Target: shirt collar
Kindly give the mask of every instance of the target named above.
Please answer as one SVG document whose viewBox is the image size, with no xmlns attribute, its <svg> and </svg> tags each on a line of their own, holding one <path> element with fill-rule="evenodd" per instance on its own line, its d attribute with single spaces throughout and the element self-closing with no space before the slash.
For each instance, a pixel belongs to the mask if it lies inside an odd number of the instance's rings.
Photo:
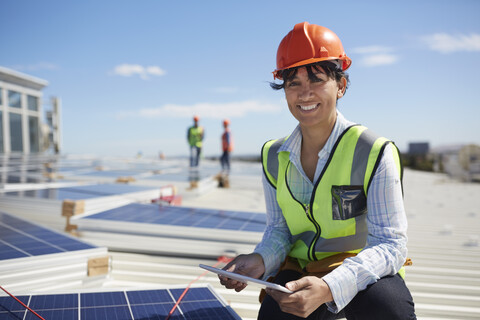
<svg viewBox="0 0 480 320">
<path fill-rule="evenodd" d="M 328 157 L 332 150 L 334 145 L 339 137 L 345 129 L 353 123 L 349 121 L 337 110 L 337 119 L 335 123 L 334 127 L 324 147 L 320 151 L 318 155 L 320 159 L 321 158 Z M 286 151 L 290 153 L 290 159 L 300 159 L 300 153 L 301 149 L 302 135 L 300 125 L 297 126 L 292 133 L 286 140 L 279 149 L 278 152 L 282 151 Z"/>
</svg>

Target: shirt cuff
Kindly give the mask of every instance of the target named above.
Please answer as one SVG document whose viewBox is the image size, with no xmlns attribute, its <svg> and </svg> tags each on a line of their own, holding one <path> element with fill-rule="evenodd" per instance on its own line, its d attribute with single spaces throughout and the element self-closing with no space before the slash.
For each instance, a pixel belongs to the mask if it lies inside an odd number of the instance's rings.
<svg viewBox="0 0 480 320">
<path fill-rule="evenodd" d="M 255 248 L 254 253 L 256 253 L 262 256 L 263 262 L 264 262 L 265 272 L 262 278 L 262 280 L 267 280 L 270 276 L 275 276 L 278 270 L 278 262 L 276 261 L 274 252 L 269 252 L 268 248 L 266 247 L 259 247 Z"/>
<path fill-rule="evenodd" d="M 358 292 L 355 276 L 347 268 L 343 268 L 340 266 L 322 278 L 326 282 L 329 287 L 333 297 L 334 301 L 326 303 L 328 310 L 334 313 L 340 312 L 355 296 Z"/>
</svg>

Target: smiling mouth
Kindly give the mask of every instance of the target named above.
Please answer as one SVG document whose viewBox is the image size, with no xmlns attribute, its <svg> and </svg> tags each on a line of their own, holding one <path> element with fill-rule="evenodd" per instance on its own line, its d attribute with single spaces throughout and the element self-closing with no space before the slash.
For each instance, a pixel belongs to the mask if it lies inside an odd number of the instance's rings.
<svg viewBox="0 0 480 320">
<path fill-rule="evenodd" d="M 304 111 L 310 111 L 318 107 L 320 105 L 318 104 L 314 104 L 310 105 L 298 105 L 299 108 Z"/>
</svg>

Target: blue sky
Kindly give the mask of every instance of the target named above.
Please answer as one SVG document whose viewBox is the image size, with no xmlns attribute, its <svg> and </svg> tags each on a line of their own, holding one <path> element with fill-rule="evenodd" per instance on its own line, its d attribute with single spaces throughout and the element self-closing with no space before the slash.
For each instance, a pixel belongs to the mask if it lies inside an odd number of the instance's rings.
<svg viewBox="0 0 480 320">
<path fill-rule="evenodd" d="M 338 107 L 347 119 L 366 125 L 376 132 L 395 141 L 402 151 L 406 151 L 409 142 L 430 142 L 432 147 L 463 143 L 480 143 L 480 87 L 478 78 L 480 69 L 480 1 L 453 0 L 449 1 L 291 1 L 171 1 L 149 0 L 126 1 L 2 0 L 0 4 L 0 65 L 50 82 L 43 92 L 46 104 L 52 95 L 62 98 L 63 153 L 123 156 L 133 156 L 140 151 L 146 156 L 156 156 L 161 151 L 168 156 L 187 155 L 186 130 L 197 113 L 206 131 L 204 155 L 219 155 L 222 118 L 230 118 L 235 141 L 235 154 L 258 154 L 264 141 L 288 135 L 297 123 L 288 111 L 282 92 L 270 89 L 278 44 L 297 22 L 307 21 L 330 28 L 341 38 L 347 54 L 354 61 L 349 71 L 351 85 Z"/>
</svg>

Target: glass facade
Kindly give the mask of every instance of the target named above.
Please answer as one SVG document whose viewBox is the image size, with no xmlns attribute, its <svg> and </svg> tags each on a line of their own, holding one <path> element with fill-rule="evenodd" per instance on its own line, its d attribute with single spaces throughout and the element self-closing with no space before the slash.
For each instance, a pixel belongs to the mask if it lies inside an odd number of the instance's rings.
<svg viewBox="0 0 480 320">
<path fill-rule="evenodd" d="M 3 128 L 3 113 L 0 109 L 0 153 L 4 153 L 4 145 Z M 0 91 L 1 93 L 1 88 Z"/>
<path fill-rule="evenodd" d="M 21 108 L 21 94 L 18 92 L 9 90 L 8 93 L 8 104 L 10 107 L 17 108 Z"/>
<path fill-rule="evenodd" d="M 10 133 L 11 151 L 14 152 L 23 152 L 23 139 L 22 122 L 22 118 L 21 114 L 13 113 L 12 112 L 9 114 L 10 122 Z"/>
<path fill-rule="evenodd" d="M 29 124 L 30 152 L 35 153 L 39 152 L 39 142 L 40 138 L 39 125 L 39 118 L 35 116 L 29 116 Z"/>
<path fill-rule="evenodd" d="M 29 110 L 38 111 L 38 97 L 27 95 L 27 106 Z"/>
</svg>

